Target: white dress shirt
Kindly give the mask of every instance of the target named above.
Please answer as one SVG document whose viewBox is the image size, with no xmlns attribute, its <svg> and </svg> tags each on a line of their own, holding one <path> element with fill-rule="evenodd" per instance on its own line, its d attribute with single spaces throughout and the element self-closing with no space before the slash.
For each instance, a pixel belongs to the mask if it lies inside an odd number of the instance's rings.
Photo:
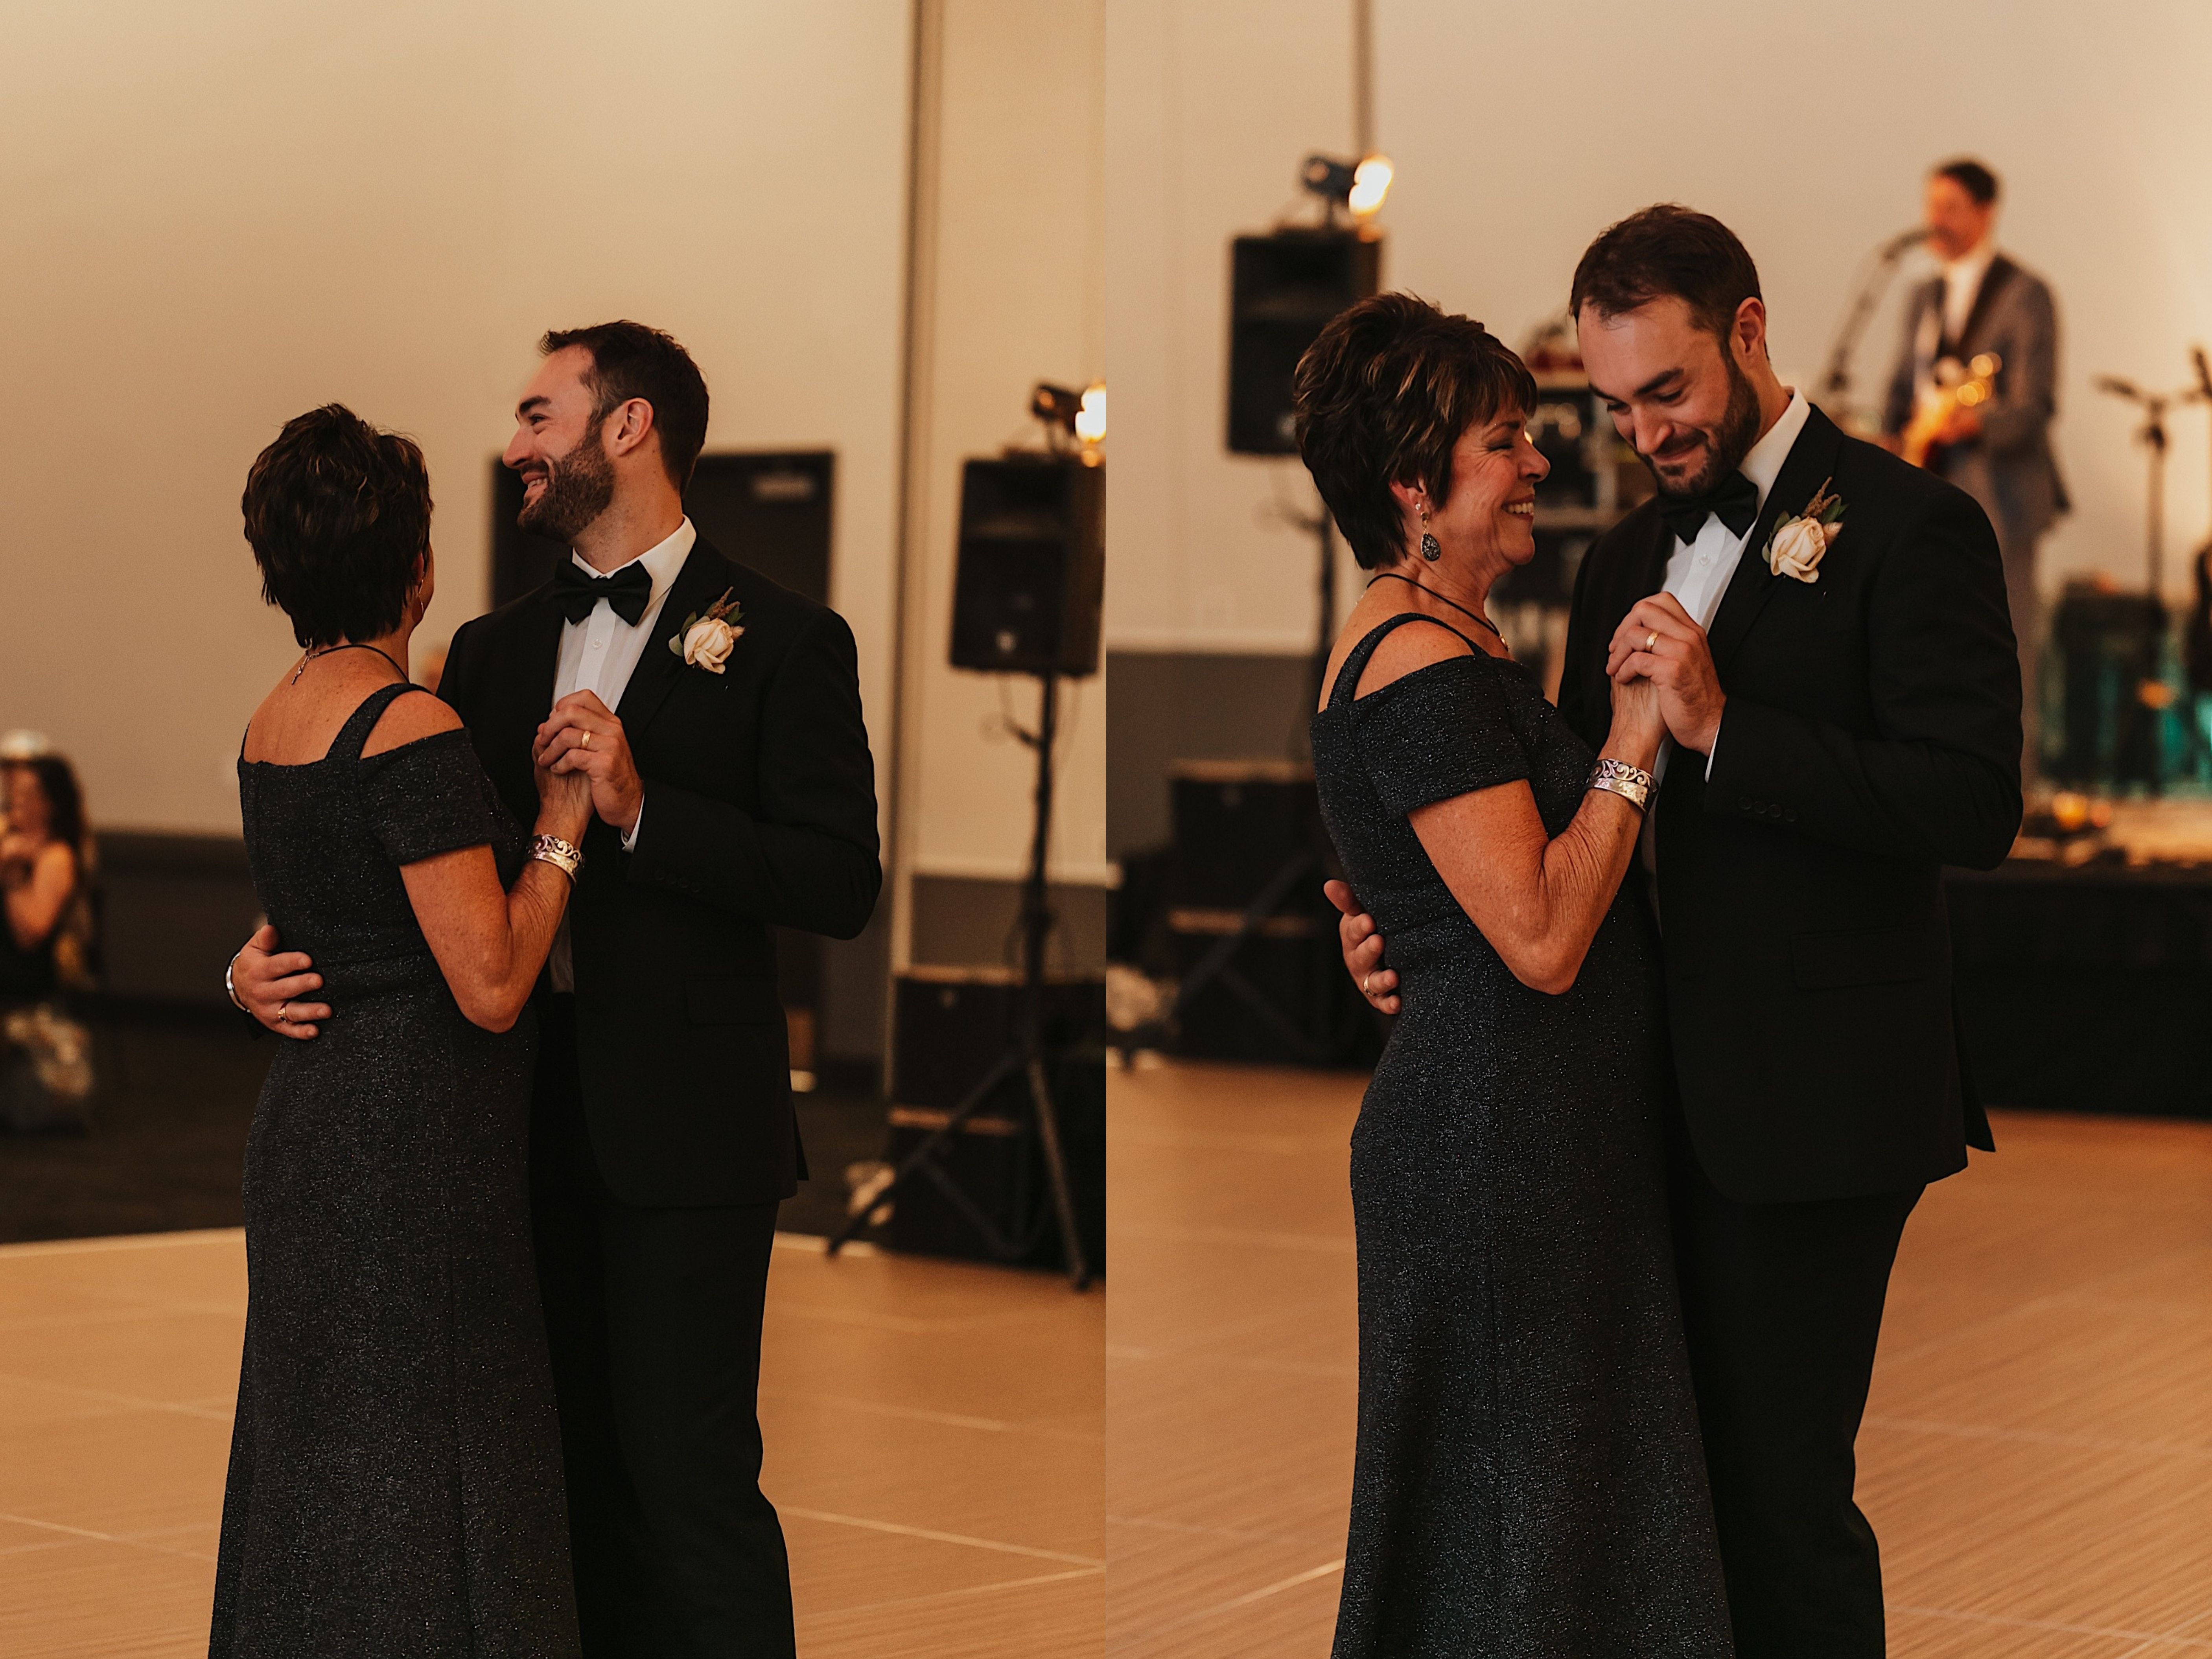
<svg viewBox="0 0 2212 1659">
<path fill-rule="evenodd" d="M 1717 515 L 1709 515 L 1693 541 L 1674 538 L 1662 591 L 1675 597 L 1698 627 L 1708 630 L 1743 555 L 1750 530 L 1741 535 L 1730 531 Z M 1747 454 L 1738 469 L 1757 489 L 1760 513 L 1788 456 L 1809 417 L 1810 404 L 1794 390 L 1784 413 Z M 1656 870 L 1656 813 L 1647 814 L 1639 841 L 1642 860 L 1647 871 Z M 1653 769 L 1655 800 L 1657 784 L 1664 776 L 1674 744 L 1670 738 L 1663 739 Z M 1706 776 L 1710 777 L 1711 753 L 1705 762 Z"/>
<path fill-rule="evenodd" d="M 644 566 L 653 582 L 647 606 L 635 626 L 623 621 L 604 598 L 581 622 L 562 623 L 554 688 L 554 702 L 580 691 L 592 690 L 610 710 L 616 709 L 647 646 L 654 640 L 659 615 L 696 539 L 696 530 L 687 515 L 672 534 L 631 562 Z M 574 975 L 568 915 L 565 910 L 548 962 L 555 990 L 574 991 Z M 642 823 L 642 804 L 637 818 L 621 838 L 624 852 L 633 849 Z M 599 573 L 572 550 L 572 562 L 595 578 L 617 572 Z"/>
<path fill-rule="evenodd" d="M 1959 343 L 1985 278 L 1996 256 L 1993 239 L 1986 237 L 1976 247 L 1957 259 L 1943 263 L 1942 270 L 1944 290 L 1942 310 L 1943 336 Z"/>
</svg>

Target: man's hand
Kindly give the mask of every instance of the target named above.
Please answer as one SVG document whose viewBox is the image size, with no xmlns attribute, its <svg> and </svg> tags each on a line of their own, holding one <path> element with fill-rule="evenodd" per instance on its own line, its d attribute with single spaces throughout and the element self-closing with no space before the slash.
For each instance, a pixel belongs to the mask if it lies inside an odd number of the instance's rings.
<svg viewBox="0 0 2212 1659">
<path fill-rule="evenodd" d="M 1333 880 L 1325 883 L 1323 892 L 1341 914 L 1339 926 L 1340 947 L 1346 968 L 1367 1001 L 1380 1012 L 1394 1014 L 1400 1011 L 1401 999 L 1394 993 L 1399 978 L 1394 970 L 1380 966 L 1385 942 L 1376 931 L 1374 918 L 1365 911 L 1346 883 Z"/>
<path fill-rule="evenodd" d="M 323 987 L 322 978 L 313 971 L 312 959 L 303 952 L 276 953 L 280 938 L 274 926 L 264 923 L 234 957 L 231 965 L 231 982 L 239 1000 L 257 1022 L 279 1035 L 303 1040 L 316 1037 L 319 1022 L 329 1019 L 332 1011 L 328 1004 L 300 1000 Z"/>
<path fill-rule="evenodd" d="M 1671 736 L 1680 746 L 1709 756 L 1717 736 L 1726 703 L 1711 658 L 1705 632 L 1692 619 L 1674 596 L 1663 592 L 1638 602 L 1622 622 L 1609 644 L 1607 672 L 1615 680 L 1647 677 L 1659 688 L 1662 713 Z"/>
<path fill-rule="evenodd" d="M 592 691 L 580 691 L 561 700 L 538 729 L 533 744 L 532 762 L 556 774 L 580 772 L 590 777 L 593 807 L 599 817 L 627 836 L 636 825 L 642 805 L 642 782 L 635 764 L 622 722 Z"/>
</svg>

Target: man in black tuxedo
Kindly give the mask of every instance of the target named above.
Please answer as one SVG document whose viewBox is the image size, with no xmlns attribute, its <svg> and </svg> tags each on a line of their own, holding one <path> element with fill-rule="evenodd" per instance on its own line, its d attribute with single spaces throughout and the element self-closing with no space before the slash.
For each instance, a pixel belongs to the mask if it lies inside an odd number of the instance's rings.
<svg viewBox="0 0 2212 1659">
<path fill-rule="evenodd" d="M 1577 577 L 1559 706 L 1595 750 L 1607 729 L 1611 678 L 1644 676 L 1659 684 L 1669 732 L 1638 862 L 1661 923 L 1679 1102 L 1670 1128 L 1671 1189 L 1684 1316 L 1739 1659 L 1872 1659 L 1885 1650 L 1878 1548 L 1854 1500 L 1854 1442 L 1867 1398 L 1887 1284 L 1905 1222 L 1925 1185 L 1965 1167 L 1966 1146 L 1992 1146 L 1954 1040 L 1942 866 L 1992 867 L 2006 855 L 2021 817 L 2021 687 L 1997 543 L 1985 514 L 1966 494 L 1842 431 L 1774 376 L 1755 266 L 1734 234 L 1709 216 L 1662 205 L 1607 229 L 1577 270 L 1571 299 L 1591 383 L 1660 489 L 1589 549 Z M 1395 1004 L 1371 921 L 1339 884 L 1346 964 L 1379 1007 Z"/>
<path fill-rule="evenodd" d="M 531 1145 L 533 1232 L 563 1440 L 579 1617 L 587 1658 L 793 1655 L 794 1641 L 787 1562 L 776 1513 L 758 1486 L 762 1450 L 756 1403 L 763 1309 L 777 1206 L 802 1176 L 771 926 L 851 938 L 866 923 L 881 886 L 873 770 L 860 710 L 854 641 L 843 619 L 726 557 L 696 535 L 681 499 L 706 434 L 708 394 L 696 367 L 672 337 L 631 322 L 548 334 L 504 460 L 525 479 L 522 527 L 571 544 L 573 557 L 546 585 L 464 626 L 453 639 L 440 690 L 465 720 L 491 782 L 525 823 L 534 811 L 533 763 L 590 774 L 596 810 L 574 897 L 536 1000 L 540 1032 Z M 301 1006 L 307 963 L 248 949 L 235 969 L 240 995 L 273 1030 L 283 996 L 294 998 L 288 1032 L 312 1034 L 324 1006 Z"/>
</svg>

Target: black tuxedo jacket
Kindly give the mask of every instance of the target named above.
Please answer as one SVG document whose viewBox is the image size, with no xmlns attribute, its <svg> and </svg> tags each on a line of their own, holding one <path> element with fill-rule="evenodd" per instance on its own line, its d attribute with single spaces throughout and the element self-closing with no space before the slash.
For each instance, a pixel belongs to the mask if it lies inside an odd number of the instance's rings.
<svg viewBox="0 0 2212 1659">
<path fill-rule="evenodd" d="M 761 1203 L 791 1195 L 802 1172 L 771 924 L 850 939 L 867 923 L 881 884 L 872 764 L 862 719 L 854 637 L 841 617 L 728 560 L 702 538 L 691 549 L 617 709 L 646 787 L 635 851 L 624 854 L 617 831 L 595 820 L 570 911 L 580 1088 L 597 1162 L 612 1192 L 642 1206 Z M 530 755 L 533 734 L 551 708 L 562 617 L 550 583 L 463 627 L 453 639 L 440 691 L 467 725 L 485 769 L 508 807 L 526 826 L 538 811 Z M 743 604 L 743 631 L 720 675 L 686 665 L 668 646 L 687 615 L 705 611 L 728 590 Z"/>
<path fill-rule="evenodd" d="M 1656 801 L 1656 883 L 1675 1066 L 1692 1142 L 1713 1182 L 1745 1201 L 1810 1200 L 1908 1189 L 1962 1169 L 1967 1144 L 1990 1147 L 1987 1122 L 1962 1072 L 1954 1021 L 1942 866 L 1992 867 L 2006 857 L 2021 819 L 2021 690 L 1996 539 L 1985 514 L 1962 491 L 1842 432 L 1815 408 L 1771 490 L 1709 631 L 1727 706 L 1712 757 L 1676 753 Z M 1561 712 L 1595 748 L 1611 723 L 1607 644 L 1629 608 L 1662 588 L 1672 538 L 1648 501 L 1592 545 L 1577 574 L 1560 690 Z M 1844 503 L 1844 526 L 1810 583 L 1769 572 L 1763 552 L 1778 522 L 1802 511 L 1825 483 Z"/>
</svg>

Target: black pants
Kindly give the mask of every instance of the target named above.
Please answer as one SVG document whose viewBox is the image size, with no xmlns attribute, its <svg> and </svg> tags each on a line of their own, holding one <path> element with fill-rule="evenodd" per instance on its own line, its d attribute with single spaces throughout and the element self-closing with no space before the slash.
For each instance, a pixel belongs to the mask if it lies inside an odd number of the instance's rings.
<svg viewBox="0 0 2212 1659">
<path fill-rule="evenodd" d="M 763 1310 L 777 1205 L 646 1209 L 622 1204 L 608 1191 L 592 1153 L 580 1095 L 571 999 L 556 996 L 544 1013 L 532 1141 L 534 1235 L 562 1437 L 577 1606 L 586 1659 L 791 1659 L 795 1649 L 787 1559 L 777 1514 L 757 1485 L 763 1451 L 756 1405 Z"/>
<path fill-rule="evenodd" d="M 1886 1650 L 1879 1549 L 1872 1529 L 1854 1502 L 1855 1442 L 1867 1400 L 1887 1286 L 1905 1223 L 1922 1189 L 1819 1202 L 1759 1204 L 1729 1200 L 1705 1177 L 1678 1119 L 1670 1156 L 1675 1243 L 1686 1334 L 1738 1659 L 1881 1659 Z"/>
</svg>

